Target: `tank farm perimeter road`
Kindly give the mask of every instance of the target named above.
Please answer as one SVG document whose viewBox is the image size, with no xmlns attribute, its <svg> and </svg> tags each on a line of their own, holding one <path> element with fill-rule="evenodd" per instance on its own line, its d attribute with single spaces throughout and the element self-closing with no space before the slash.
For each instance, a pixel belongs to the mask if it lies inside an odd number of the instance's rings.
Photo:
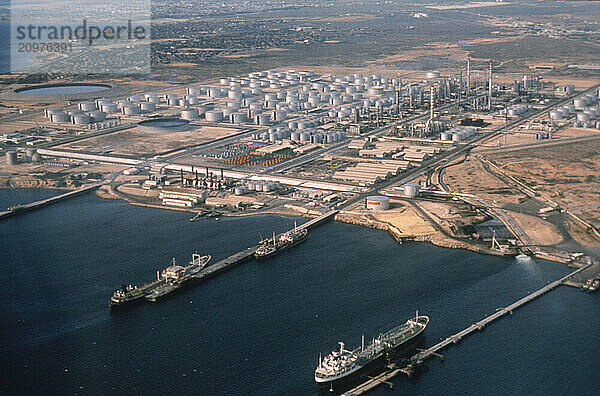
<svg viewBox="0 0 600 396">
<path fill-rule="evenodd" d="M 466 61 L 459 68 L 398 74 L 355 69 L 348 73 L 308 68 L 267 70 L 185 86 L 116 83 L 96 85 L 94 90 L 68 94 L 30 94 L 25 88 L 2 93 L 2 102 L 20 111 L 2 113 L 3 132 L 0 144 L 3 155 L 0 183 L 5 186 L 76 188 L 100 182 L 99 195 L 153 207 L 192 212 L 192 217 L 276 213 L 315 217 L 336 209 L 336 220 L 388 230 L 399 243 L 406 240 L 429 241 L 437 245 L 501 255 L 527 254 L 580 267 L 600 254 L 599 160 L 600 118 L 598 81 L 594 79 L 537 74 L 504 74 L 493 61 Z M 596 264 L 570 280 L 575 287 L 585 280 L 598 274 Z"/>
</svg>

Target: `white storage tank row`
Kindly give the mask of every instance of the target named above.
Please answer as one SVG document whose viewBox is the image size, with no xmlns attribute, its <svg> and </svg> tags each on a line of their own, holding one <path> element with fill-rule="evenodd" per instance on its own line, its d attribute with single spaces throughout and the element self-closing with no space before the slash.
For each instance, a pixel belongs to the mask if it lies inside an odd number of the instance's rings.
<svg viewBox="0 0 600 396">
<path fill-rule="evenodd" d="M 246 184 L 246 191 L 268 192 L 276 190 L 279 186 L 275 183 L 269 182 L 256 181 L 256 182 L 251 181 Z"/>
<path fill-rule="evenodd" d="M 439 138 L 444 141 L 451 141 L 458 142 L 466 140 L 475 134 L 475 128 L 469 127 L 454 127 L 449 130 L 441 133 Z"/>
<path fill-rule="evenodd" d="M 507 108 L 500 111 L 500 114 L 504 114 L 508 113 L 509 116 L 517 116 L 523 114 L 527 112 L 531 109 L 530 105 L 523 104 L 519 104 L 517 105 L 513 105 Z"/>
</svg>

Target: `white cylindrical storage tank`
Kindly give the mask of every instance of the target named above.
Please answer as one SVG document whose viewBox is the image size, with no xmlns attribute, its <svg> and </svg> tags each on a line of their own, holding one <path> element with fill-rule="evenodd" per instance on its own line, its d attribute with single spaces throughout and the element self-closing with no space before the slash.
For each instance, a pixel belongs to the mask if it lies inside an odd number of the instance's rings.
<svg viewBox="0 0 600 396">
<path fill-rule="evenodd" d="M 550 110 L 549 116 L 551 120 L 559 120 L 563 119 L 563 113 L 559 111 L 555 110 L 551 111 Z"/>
<path fill-rule="evenodd" d="M 199 112 L 198 109 L 185 109 L 181 111 L 181 113 L 180 118 L 184 120 L 195 120 L 200 118 Z"/>
<path fill-rule="evenodd" d="M 79 103 L 78 108 L 83 111 L 92 111 L 96 110 L 96 103 L 94 102 L 89 101 L 87 102 L 83 102 Z"/>
<path fill-rule="evenodd" d="M 233 99 L 238 99 L 238 100 L 242 98 L 242 92 L 238 90 L 229 90 L 228 93 L 228 98 Z"/>
<path fill-rule="evenodd" d="M 210 110 L 212 111 L 207 111 L 205 114 L 205 119 L 208 121 L 214 122 L 218 122 L 222 120 L 223 118 L 223 112 L 218 110 Z"/>
<path fill-rule="evenodd" d="M 198 87 L 188 87 L 186 90 L 186 94 L 189 95 L 202 95 L 203 91 L 202 88 Z"/>
<path fill-rule="evenodd" d="M 231 108 L 236 110 L 240 108 L 241 106 L 241 102 L 239 101 L 228 101 L 226 105 L 227 105 L 228 108 Z"/>
<path fill-rule="evenodd" d="M 110 104 L 102 104 L 100 110 L 108 114 L 117 113 L 118 111 L 117 104 L 113 103 L 108 103 Z"/>
<path fill-rule="evenodd" d="M 50 117 L 51 122 L 58 123 L 66 123 L 70 121 L 70 117 L 68 114 L 64 113 L 53 113 L 55 114 L 51 114 Z"/>
<path fill-rule="evenodd" d="M 307 102 L 314 106 L 319 105 L 321 101 L 320 97 L 316 96 L 317 97 L 309 97 Z"/>
<path fill-rule="evenodd" d="M 127 105 L 122 107 L 122 113 L 125 115 L 135 115 L 140 113 L 140 109 L 138 105 L 137 105 L 131 104 L 133 105 Z"/>
<path fill-rule="evenodd" d="M 103 99 L 99 99 L 95 100 L 97 110 L 98 109 L 100 109 L 103 104 L 106 104 L 113 103 L 112 100 L 104 98 Z"/>
<path fill-rule="evenodd" d="M 300 133 L 295 131 L 291 133 L 290 138 L 293 141 L 299 141 L 300 139 Z"/>
<path fill-rule="evenodd" d="M 273 121 L 277 122 L 281 122 L 285 120 L 287 117 L 287 112 L 283 110 L 276 110 L 274 111 L 273 112 Z"/>
<path fill-rule="evenodd" d="M 585 100 L 581 98 L 576 98 L 578 99 L 574 99 L 573 104 L 575 108 L 582 108 L 586 106 L 586 102 Z"/>
<path fill-rule="evenodd" d="M 419 186 L 420 185 L 411 183 L 409 184 L 404 185 L 403 192 L 405 196 L 410 197 L 414 197 L 418 196 L 419 192 Z"/>
<path fill-rule="evenodd" d="M 13 150 L 6 152 L 6 164 L 10 166 L 12 166 L 17 165 L 18 161 L 17 152 Z"/>
<path fill-rule="evenodd" d="M 438 71 L 429 71 L 431 72 L 426 72 L 426 79 L 433 79 L 440 78 L 440 72 Z"/>
<path fill-rule="evenodd" d="M 247 118 L 245 113 L 238 112 L 230 114 L 230 119 L 231 123 L 238 124 L 239 124 L 243 123 L 247 121 Z"/>
<path fill-rule="evenodd" d="M 71 117 L 72 119 L 72 123 L 76 125 L 83 125 L 88 124 L 91 122 L 91 118 L 89 115 L 85 114 L 78 114 L 80 115 L 75 115 Z"/>
<path fill-rule="evenodd" d="M 225 119 L 229 120 L 229 118 L 232 113 L 236 112 L 237 109 L 235 109 L 228 107 L 226 107 L 221 109 L 222 114 Z"/>
<path fill-rule="evenodd" d="M 50 118 L 51 114 L 63 113 L 63 109 L 59 108 L 50 108 L 44 110 L 45 117 Z"/>
<path fill-rule="evenodd" d="M 271 117 L 270 115 L 266 113 L 264 113 L 256 115 L 255 120 L 255 124 L 263 126 L 270 125 L 271 121 Z"/>
<path fill-rule="evenodd" d="M 156 96 L 152 96 L 152 97 L 147 98 L 147 102 L 153 103 L 155 104 L 160 103 L 160 97 Z"/>
<path fill-rule="evenodd" d="M 258 102 L 254 102 L 249 104 L 249 109 L 255 111 L 259 111 L 263 109 L 263 107 L 262 103 Z"/>
<path fill-rule="evenodd" d="M 190 105 L 194 105 L 199 104 L 199 100 L 197 96 L 193 95 L 186 95 L 185 99 L 186 103 Z"/>
<path fill-rule="evenodd" d="M 288 128 L 293 129 L 298 129 L 298 121 L 289 121 L 288 124 Z"/>
<path fill-rule="evenodd" d="M 582 122 L 588 122 L 590 121 L 590 117 L 589 113 L 578 113 L 577 116 L 577 121 Z"/>
<path fill-rule="evenodd" d="M 222 97 L 222 90 L 219 88 L 209 88 L 208 92 L 208 96 L 212 98 L 218 98 Z"/>
<path fill-rule="evenodd" d="M 388 210 L 390 206 L 390 201 L 388 197 L 382 196 L 370 196 L 366 198 L 366 208 L 370 210 Z"/>
<path fill-rule="evenodd" d="M 96 122 L 101 122 L 106 120 L 106 113 L 99 111 L 94 111 L 89 113 L 90 119 L 91 117 L 91 122 L 95 123 Z"/>
<path fill-rule="evenodd" d="M 301 134 L 300 132 L 300 139 L 298 139 L 302 142 L 309 142 L 310 140 L 310 134 L 306 132 L 302 132 Z"/>
<path fill-rule="evenodd" d="M 440 135 L 440 139 L 443 141 L 449 141 L 451 138 L 451 134 L 446 132 L 442 132 Z"/>
<path fill-rule="evenodd" d="M 140 110 L 144 112 L 151 112 L 156 110 L 156 106 L 155 103 L 149 102 L 141 102 L 140 105 Z"/>
</svg>

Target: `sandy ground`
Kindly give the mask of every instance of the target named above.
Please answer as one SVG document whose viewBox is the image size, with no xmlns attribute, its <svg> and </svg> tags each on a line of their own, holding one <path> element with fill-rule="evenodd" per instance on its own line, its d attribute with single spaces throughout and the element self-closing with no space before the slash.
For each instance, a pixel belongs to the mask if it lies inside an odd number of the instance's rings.
<svg viewBox="0 0 600 396">
<path fill-rule="evenodd" d="M 136 156 L 140 155 L 145 156 L 154 155 L 182 147 L 189 146 L 231 135 L 239 132 L 239 129 L 203 126 L 191 131 L 167 133 L 146 132 L 137 127 L 119 132 L 87 139 L 58 146 L 60 148 L 78 151 L 85 151 L 97 153 L 129 155 Z"/>
<path fill-rule="evenodd" d="M 569 127 L 558 130 L 555 134 L 555 136 L 560 137 L 575 137 L 588 136 L 593 135 L 600 134 L 600 130 L 596 129 L 586 128 L 575 128 Z"/>
<path fill-rule="evenodd" d="M 499 200 L 503 202 L 518 203 L 527 196 L 517 191 L 510 186 L 487 171 L 481 162 L 475 158 L 471 157 L 466 162 L 446 169 L 444 180 L 450 191 L 473 194 L 485 199 Z"/>
<path fill-rule="evenodd" d="M 527 234 L 534 244 L 542 246 L 548 246 L 560 243 L 563 239 L 556 228 L 551 224 L 536 217 L 516 212 L 507 211 L 510 216 L 514 218 L 517 223 Z"/>
<path fill-rule="evenodd" d="M 589 221 L 596 226 L 600 226 L 600 161 L 600 140 L 590 140 L 584 142 L 535 148 L 503 154 L 493 155 L 491 158 L 508 173 L 524 182 L 538 192 L 585 219 Z"/>
</svg>

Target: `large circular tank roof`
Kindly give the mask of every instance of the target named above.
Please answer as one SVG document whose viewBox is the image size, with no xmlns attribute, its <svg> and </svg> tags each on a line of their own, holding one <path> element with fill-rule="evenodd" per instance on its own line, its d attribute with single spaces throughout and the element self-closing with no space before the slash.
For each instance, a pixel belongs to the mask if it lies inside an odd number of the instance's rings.
<svg viewBox="0 0 600 396">
<path fill-rule="evenodd" d="M 34 85 L 21 87 L 0 94 L 0 99 L 35 102 L 38 101 L 55 101 L 78 100 L 88 100 L 103 97 L 107 97 L 119 95 L 126 93 L 125 89 L 117 85 L 91 82 L 65 82 L 67 83 L 46 84 Z"/>
<path fill-rule="evenodd" d="M 26 87 L 15 89 L 13 92 L 31 95 L 53 95 L 74 94 L 89 93 L 103 91 L 110 89 L 113 86 L 106 84 L 70 83 L 64 84 L 49 84 Z"/>
<path fill-rule="evenodd" d="M 189 121 L 174 117 L 158 117 L 145 120 L 138 123 L 138 126 L 142 128 L 143 130 L 151 132 L 173 132 L 184 131 L 189 129 Z"/>
</svg>

